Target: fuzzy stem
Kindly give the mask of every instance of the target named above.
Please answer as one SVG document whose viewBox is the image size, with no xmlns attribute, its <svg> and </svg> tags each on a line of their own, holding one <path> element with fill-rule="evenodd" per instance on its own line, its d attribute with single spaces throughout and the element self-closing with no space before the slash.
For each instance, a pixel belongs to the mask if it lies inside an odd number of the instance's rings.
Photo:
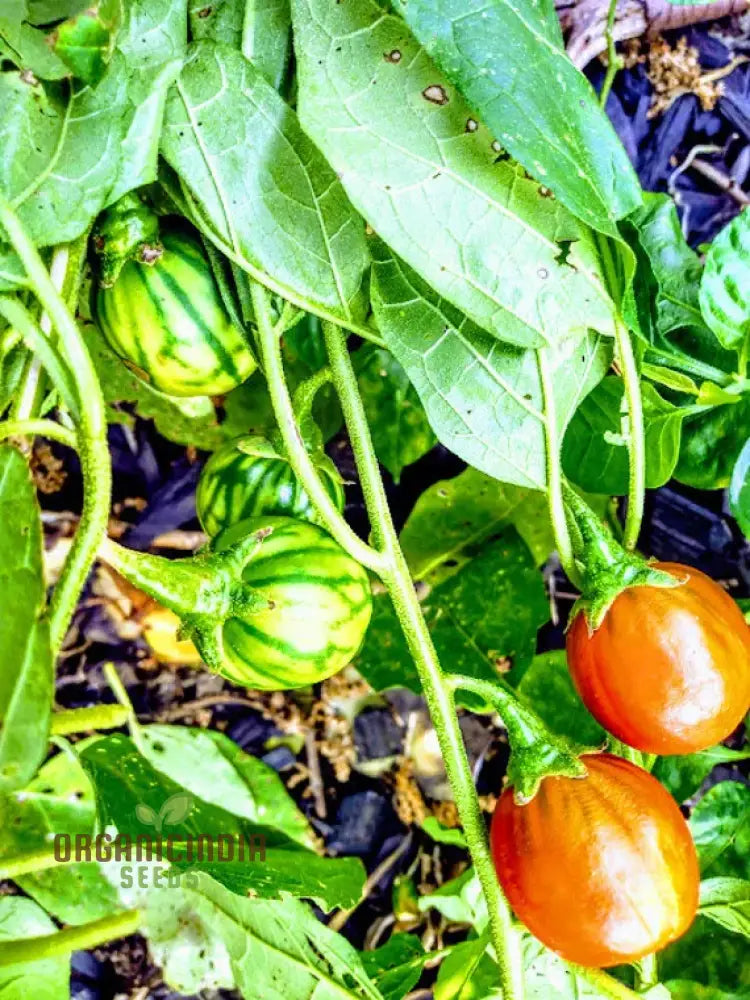
<svg viewBox="0 0 750 1000">
<path fill-rule="evenodd" d="M 498 962 L 504 1000 L 521 1000 L 524 994 L 521 954 L 509 907 L 500 888 L 488 846 L 485 821 L 481 811 L 451 691 L 438 660 L 393 523 L 362 402 L 343 330 L 325 322 L 323 328 L 335 387 L 339 395 L 358 469 L 376 546 L 385 556 L 387 562 L 380 575 L 389 593 L 419 675 L 471 856 L 487 902 L 491 935 Z"/>
<path fill-rule="evenodd" d="M 128 910 L 78 926 L 70 927 L 51 934 L 10 941 L 0 942 L 0 967 L 4 967 L 29 962 L 68 955 L 75 951 L 91 949 L 112 940 L 131 935 L 138 931 L 142 922 L 142 917 L 138 910 Z"/>
<path fill-rule="evenodd" d="M 379 572 L 383 567 L 382 556 L 358 537 L 349 526 L 332 500 L 320 479 L 302 438 L 297 423 L 291 398 L 285 381 L 279 336 L 271 320 L 267 292 L 254 281 L 252 285 L 252 299 L 258 325 L 258 335 L 261 358 L 274 411 L 287 455 L 292 466 L 319 514 L 325 527 L 334 538 L 353 558 L 372 571 Z"/>
<path fill-rule="evenodd" d="M 53 714 L 51 718 L 51 735 L 65 735 L 93 730 L 98 730 L 118 728 L 126 724 L 129 717 L 129 712 L 124 706 L 117 704 L 102 704 L 82 708 L 60 711 Z"/>
<path fill-rule="evenodd" d="M 48 846 L 18 855 L 8 856 L 0 861 L 0 881 L 14 880 L 21 876 L 38 873 L 57 866 L 61 863 L 56 860 L 53 847 Z"/>
<path fill-rule="evenodd" d="M 562 567 L 571 582 L 576 586 L 580 586 L 580 576 L 576 565 L 566 516 L 562 490 L 562 477 L 560 465 L 560 452 L 561 444 L 559 439 L 554 392 L 551 375 L 547 362 L 547 356 L 544 349 L 539 349 L 536 353 L 544 406 L 544 427 L 546 450 L 547 493 L 550 517 L 556 546 Z"/>
<path fill-rule="evenodd" d="M 51 420 L 38 418 L 36 419 L 30 418 L 24 420 L 8 421 L 0 423 L 0 440 L 5 440 L 12 437 L 28 437 L 39 436 L 54 440 L 72 449 L 77 449 L 78 441 L 75 433 L 69 429 Z"/>
<path fill-rule="evenodd" d="M 109 512 L 111 489 L 111 469 L 107 438 L 107 424 L 101 388 L 88 351 L 74 320 L 63 299 L 53 284 L 42 260 L 15 213 L 4 197 L 0 194 L 0 224 L 23 264 L 31 285 L 57 333 L 75 380 L 80 402 L 79 442 L 84 492 L 84 499 L 80 523 L 51 600 L 50 611 L 50 631 L 52 648 L 56 651 L 61 647 L 72 614 L 96 554 L 97 547 L 106 530 Z"/>
<path fill-rule="evenodd" d="M 616 340 L 617 352 L 624 384 L 628 415 L 628 429 L 627 440 L 629 456 L 629 473 L 628 506 L 623 542 L 626 549 L 633 550 L 637 544 L 644 512 L 646 472 L 645 432 L 640 380 L 630 335 L 623 323 L 618 319 L 616 326 Z"/>
</svg>

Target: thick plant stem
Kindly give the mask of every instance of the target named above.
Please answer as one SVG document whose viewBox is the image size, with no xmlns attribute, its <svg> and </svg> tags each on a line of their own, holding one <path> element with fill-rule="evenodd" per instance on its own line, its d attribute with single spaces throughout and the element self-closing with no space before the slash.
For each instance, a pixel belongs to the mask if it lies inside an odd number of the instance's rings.
<svg viewBox="0 0 750 1000">
<path fill-rule="evenodd" d="M 4 942 L 0 942 L 0 967 L 13 965 L 71 954 L 74 951 L 91 949 L 112 940 L 134 934 L 139 930 L 142 922 L 141 914 L 136 909 L 118 913 L 83 925 L 66 928 L 53 934 Z"/>
<path fill-rule="evenodd" d="M 646 467 L 644 418 L 639 375 L 629 331 L 619 319 L 616 325 L 616 340 L 617 354 L 624 384 L 628 415 L 628 426 L 627 441 L 629 456 L 629 477 L 628 506 L 623 541 L 625 548 L 631 550 L 636 547 L 643 517 L 645 497 Z"/>
<path fill-rule="evenodd" d="M 79 447 L 83 477 L 84 497 L 81 521 L 52 598 L 50 609 L 50 628 L 52 648 L 56 651 L 61 647 L 71 616 L 92 564 L 100 541 L 106 530 L 109 512 L 111 489 L 111 469 L 107 438 L 107 424 L 101 388 L 88 351 L 74 320 L 63 299 L 53 284 L 42 260 L 19 220 L 4 197 L 0 194 L 0 225 L 23 264 L 32 287 L 57 334 L 71 369 L 74 373 L 80 406 Z"/>
<path fill-rule="evenodd" d="M 554 392 L 545 349 L 538 349 L 536 354 L 545 412 L 544 427 L 546 450 L 546 466 L 547 492 L 549 511 L 556 546 L 563 570 L 574 585 L 580 586 L 580 576 L 575 562 L 570 534 L 565 509 L 560 461 L 560 452 L 561 444 L 559 437 Z"/>
<path fill-rule="evenodd" d="M 486 830 L 450 689 L 442 672 L 393 523 L 349 353 L 344 332 L 332 324 L 324 323 L 323 327 L 334 383 L 340 399 L 358 469 L 376 546 L 386 558 L 386 565 L 380 574 L 391 598 L 420 677 L 424 694 L 436 732 L 445 766 L 474 865 L 487 902 L 492 942 L 496 953 L 505 1000 L 520 1000 L 523 996 L 523 974 L 519 942 L 513 928 L 510 909 L 500 889 L 488 846 Z"/>
<path fill-rule="evenodd" d="M 344 520 L 319 478 L 299 431 L 292 401 L 285 381 L 279 334 L 271 320 L 267 293 L 261 286 L 254 282 L 252 286 L 252 298 L 258 324 L 258 331 L 261 359 L 277 421 L 287 455 L 292 466 L 321 517 L 327 530 L 352 557 L 372 571 L 380 572 L 384 564 L 382 556 L 358 537 Z"/>
</svg>

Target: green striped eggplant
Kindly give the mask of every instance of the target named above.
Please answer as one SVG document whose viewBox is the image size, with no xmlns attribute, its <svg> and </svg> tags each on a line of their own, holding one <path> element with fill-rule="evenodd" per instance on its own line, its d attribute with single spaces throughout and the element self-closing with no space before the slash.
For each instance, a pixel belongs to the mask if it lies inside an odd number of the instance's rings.
<svg viewBox="0 0 750 1000">
<path fill-rule="evenodd" d="M 245 520 L 219 534 L 211 546 L 213 553 L 227 552 L 254 533 L 269 531 L 243 565 L 242 582 L 263 602 L 249 605 L 248 610 L 228 617 L 222 628 L 220 672 L 235 683 L 263 690 L 278 690 L 306 686 L 329 677 L 348 664 L 360 648 L 371 617 L 372 603 L 369 578 L 363 567 L 349 556 L 330 535 L 317 525 L 295 519 L 270 517 Z"/>
<path fill-rule="evenodd" d="M 247 436 L 226 443 L 209 458 L 198 482 L 196 501 L 198 516 L 204 530 L 212 536 L 246 518 L 271 515 L 293 517 L 317 523 L 317 515 L 308 495 L 287 460 L 267 439 L 256 436 Z M 334 465 L 324 452 L 314 455 L 313 460 L 329 495 L 340 511 L 344 509 L 344 492 L 340 477 Z"/>
<path fill-rule="evenodd" d="M 243 332 L 233 325 L 224 307 L 209 264 L 198 239 L 180 232 L 166 232 L 160 238 L 165 250 L 155 263 L 147 264 L 128 260 L 112 288 L 99 288 L 95 301 L 95 318 L 110 347 L 139 377 L 160 391 L 173 396 L 215 395 L 227 392 L 243 382 L 256 369 L 256 362 Z"/>
</svg>

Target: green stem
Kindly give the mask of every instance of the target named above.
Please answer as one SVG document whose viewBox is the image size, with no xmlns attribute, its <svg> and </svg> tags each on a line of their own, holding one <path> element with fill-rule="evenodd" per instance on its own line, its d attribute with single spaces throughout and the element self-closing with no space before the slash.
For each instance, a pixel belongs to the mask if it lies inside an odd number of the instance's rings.
<svg viewBox="0 0 750 1000">
<path fill-rule="evenodd" d="M 560 454 L 561 444 L 559 437 L 554 392 L 545 349 L 539 349 L 536 353 L 544 406 L 544 427 L 546 450 L 546 470 L 548 506 L 556 546 L 562 567 L 571 582 L 576 586 L 580 586 L 580 578 L 575 561 L 562 492 L 562 477 L 560 465 Z"/>
<path fill-rule="evenodd" d="M 651 954 L 645 956 L 634 964 L 636 976 L 636 991 L 640 993 L 645 993 L 659 982 L 658 965 L 657 954 Z"/>
<path fill-rule="evenodd" d="M 600 969 L 571 965 L 570 967 L 578 977 L 593 985 L 598 991 L 601 996 L 614 1000 L 643 1000 L 635 992 L 605 972 Z"/>
<path fill-rule="evenodd" d="M 509 907 L 501 891 L 487 843 L 486 827 L 477 796 L 450 688 L 442 672 L 393 523 L 362 402 L 343 330 L 326 322 L 323 327 L 334 383 L 338 393 L 355 457 L 375 543 L 387 560 L 379 573 L 389 593 L 410 651 L 419 673 L 423 691 L 435 729 L 444 763 L 471 856 L 487 902 L 491 935 L 498 962 L 504 1000 L 521 1000 L 524 993 L 521 954 Z"/>
<path fill-rule="evenodd" d="M 72 449 L 76 449 L 79 445 L 75 432 L 51 420 L 38 418 L 25 420 L 7 421 L 0 423 L 0 440 L 5 440 L 12 437 L 28 437 L 39 436 L 54 440 Z"/>
<path fill-rule="evenodd" d="M 617 0 L 610 0 L 605 31 L 605 38 L 607 43 L 608 63 L 605 77 L 599 97 L 600 108 L 605 108 L 608 97 L 617 72 L 623 64 L 617 53 L 614 36 L 614 24 L 616 16 Z"/>
<path fill-rule="evenodd" d="M 37 873 L 55 867 L 61 863 L 56 860 L 53 847 L 48 846 L 19 855 L 6 857 L 0 861 L 0 881 L 16 879 L 20 876 Z"/>
<path fill-rule="evenodd" d="M 111 472 L 105 411 L 100 385 L 89 354 L 71 313 L 52 282 L 42 260 L 19 220 L 4 197 L 0 194 L 0 222 L 11 244 L 21 260 L 37 297 L 56 330 L 76 380 L 81 405 L 79 435 L 84 497 L 80 524 L 51 600 L 50 613 L 50 632 L 53 651 L 61 647 L 74 608 L 91 567 L 100 541 L 106 530 L 109 512 L 111 488 Z"/>
<path fill-rule="evenodd" d="M 357 536 L 345 521 L 320 480 L 300 433 L 295 416 L 293 404 L 285 380 L 279 335 L 271 320 L 267 292 L 254 281 L 252 285 L 252 298 L 258 326 L 258 339 L 263 368 L 267 380 L 269 392 L 287 456 L 295 472 L 303 483 L 326 528 L 336 541 L 360 563 L 376 573 L 383 569 L 384 561 L 381 555 Z"/>
<path fill-rule="evenodd" d="M 117 672 L 113 662 L 109 662 L 104 665 L 103 670 L 104 676 L 112 691 L 120 707 L 124 710 L 127 725 L 133 734 L 139 731 L 140 727 L 134 707 L 125 687 Z"/>
<path fill-rule="evenodd" d="M 646 472 L 645 432 L 640 380 L 630 334 L 619 318 L 616 324 L 616 340 L 617 352 L 624 384 L 628 415 L 628 430 L 627 439 L 629 458 L 629 473 L 628 506 L 623 541 L 626 549 L 633 550 L 637 544 L 644 512 Z"/>
<path fill-rule="evenodd" d="M 119 704 L 102 704 L 89 707 L 60 711 L 53 714 L 51 720 L 51 735 L 65 735 L 82 732 L 118 728 L 126 724 L 129 718 L 129 711 L 123 706 Z"/>
<path fill-rule="evenodd" d="M 89 950 L 112 940 L 131 935 L 138 931 L 142 923 L 141 914 L 136 910 L 125 911 L 79 926 L 69 927 L 52 934 L 11 941 L 0 942 L 0 967 L 4 967 L 61 956 L 65 956 L 79 950 Z"/>
<path fill-rule="evenodd" d="M 643 359 L 652 364 L 683 372 L 711 382 L 725 389 L 734 382 L 734 376 L 695 358 L 679 353 L 673 353 L 659 349 L 647 348 Z"/>
</svg>

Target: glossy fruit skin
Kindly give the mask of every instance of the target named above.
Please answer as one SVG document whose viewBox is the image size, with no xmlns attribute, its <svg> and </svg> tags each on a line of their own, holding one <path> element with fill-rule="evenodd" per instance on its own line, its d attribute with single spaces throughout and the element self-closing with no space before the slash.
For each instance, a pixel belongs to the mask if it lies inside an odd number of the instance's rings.
<svg viewBox="0 0 750 1000">
<path fill-rule="evenodd" d="M 584 966 L 603 967 L 629 962 L 666 946 L 686 931 L 696 915 L 700 877 L 696 851 L 687 825 L 675 801 L 653 776 L 624 759 L 607 754 L 591 754 L 582 758 L 589 773 L 585 778 L 546 777 L 533 800 L 524 805 L 516 805 L 511 787 L 503 792 L 496 807 L 491 826 L 491 849 L 499 881 L 518 918 L 546 945 L 567 960 Z"/>
<path fill-rule="evenodd" d="M 316 525 L 295 519 L 266 517 L 243 521 L 219 534 L 212 544 L 213 551 L 222 551 L 249 533 L 272 527 L 273 531 L 261 543 L 257 554 L 248 560 L 242 572 L 242 580 L 270 600 L 271 608 L 228 618 L 223 627 L 224 661 L 221 672 L 235 683 L 263 690 L 281 690 L 310 685 L 331 676 L 348 664 L 360 649 L 371 617 L 372 602 L 369 578 L 363 567 L 349 556 L 328 533 Z"/>
<path fill-rule="evenodd" d="M 738 607 L 716 583 L 694 568 L 673 563 L 655 563 L 656 567 L 687 582 L 676 588 L 637 586 L 623 591 L 608 610 L 600 627 L 590 637 L 583 614 L 578 614 L 567 636 L 567 658 L 574 684 L 590 713 L 619 740 L 646 753 L 683 754 L 705 749 L 726 738 L 738 726 L 750 707 L 750 632 Z"/>
<path fill-rule="evenodd" d="M 288 516 L 317 523 L 317 515 L 308 495 L 285 457 L 263 438 L 247 436 L 225 444 L 209 458 L 200 476 L 196 494 L 197 513 L 203 529 L 212 536 L 244 519 L 262 516 Z M 328 457 L 323 454 L 313 460 L 329 495 L 339 510 L 344 511 L 344 493 L 340 479 Z"/>
<path fill-rule="evenodd" d="M 109 346 L 141 379 L 160 391 L 173 396 L 185 397 L 226 393 L 242 383 L 256 368 L 256 362 L 242 332 L 233 325 L 224 307 L 209 264 L 198 239 L 181 233 L 162 233 L 164 254 L 150 266 L 131 260 L 125 264 L 113 287 L 99 289 L 95 301 L 95 318 Z"/>
</svg>

